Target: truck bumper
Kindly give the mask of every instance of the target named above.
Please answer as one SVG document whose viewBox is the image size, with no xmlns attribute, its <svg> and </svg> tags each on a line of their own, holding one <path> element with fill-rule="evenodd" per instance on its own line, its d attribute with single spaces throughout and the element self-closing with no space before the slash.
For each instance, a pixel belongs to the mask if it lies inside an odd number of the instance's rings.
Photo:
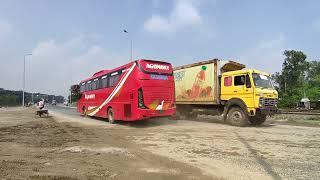
<svg viewBox="0 0 320 180">
<path fill-rule="evenodd" d="M 280 111 L 276 108 L 259 108 L 259 109 L 261 113 L 262 114 L 267 115 L 271 115 L 269 116 L 276 114 L 280 113 L 278 112 Z"/>
</svg>

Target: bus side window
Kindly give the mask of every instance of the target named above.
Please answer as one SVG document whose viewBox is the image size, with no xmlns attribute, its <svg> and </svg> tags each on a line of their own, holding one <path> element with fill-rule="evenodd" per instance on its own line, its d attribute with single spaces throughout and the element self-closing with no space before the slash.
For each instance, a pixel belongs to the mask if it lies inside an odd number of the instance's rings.
<svg viewBox="0 0 320 180">
<path fill-rule="evenodd" d="M 108 77 L 107 76 L 103 76 L 101 79 L 101 88 L 105 88 L 108 87 Z"/>
<path fill-rule="evenodd" d="M 120 74 L 115 74 L 117 75 L 114 75 L 110 77 L 109 78 L 109 87 L 114 87 L 118 81 L 120 77 Z"/>
<path fill-rule="evenodd" d="M 99 77 L 96 81 L 96 89 L 100 89 L 100 79 Z"/>
<path fill-rule="evenodd" d="M 94 79 L 94 81 L 92 83 L 92 90 L 94 90 L 98 89 L 98 79 Z"/>
<path fill-rule="evenodd" d="M 95 81 L 93 82 L 92 83 L 92 88 L 90 89 L 95 90 L 96 90 L 96 81 Z"/>
<path fill-rule="evenodd" d="M 81 94 L 83 92 L 85 92 L 85 84 L 83 82 L 80 86 L 80 90 Z"/>
<path fill-rule="evenodd" d="M 91 81 L 88 81 L 86 84 L 86 91 L 91 91 Z"/>
</svg>

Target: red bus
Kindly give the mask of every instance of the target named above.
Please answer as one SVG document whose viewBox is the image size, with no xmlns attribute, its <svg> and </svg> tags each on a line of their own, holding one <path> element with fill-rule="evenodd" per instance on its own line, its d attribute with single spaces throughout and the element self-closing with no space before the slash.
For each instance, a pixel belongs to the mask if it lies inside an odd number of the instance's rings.
<svg viewBox="0 0 320 180">
<path fill-rule="evenodd" d="M 132 121 L 146 119 L 154 117 L 174 116 L 176 110 L 174 102 L 174 81 L 172 64 L 159 61 L 141 59 L 110 70 L 103 70 L 96 73 L 91 77 L 80 82 L 80 98 L 77 105 L 77 110 L 84 115 L 108 118 L 110 123 L 114 123 L 115 120 Z"/>
</svg>

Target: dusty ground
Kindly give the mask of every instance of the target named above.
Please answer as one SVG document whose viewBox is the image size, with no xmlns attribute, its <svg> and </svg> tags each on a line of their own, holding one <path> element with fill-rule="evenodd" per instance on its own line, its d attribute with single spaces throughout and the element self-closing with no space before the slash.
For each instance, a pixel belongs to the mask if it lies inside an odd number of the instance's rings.
<svg viewBox="0 0 320 180">
<path fill-rule="evenodd" d="M 150 132 L 146 135 L 138 136 L 133 137 L 137 143 L 149 145 L 146 149 L 157 154 L 172 158 L 199 168 L 206 174 L 231 179 L 320 179 L 320 159 L 319 155 L 320 149 L 320 128 L 315 128 L 284 125 L 269 124 L 261 127 L 248 127 L 242 128 L 234 127 L 223 124 L 209 124 L 206 122 L 182 121 L 173 126 L 165 127 Z"/>
<path fill-rule="evenodd" d="M 54 178 L 75 179 L 97 179 L 101 178 L 120 179 L 320 179 L 320 138 L 320 129 L 316 127 L 305 127 L 279 124 L 276 119 L 270 119 L 263 127 L 251 127 L 239 128 L 220 123 L 214 123 L 211 121 L 220 121 L 213 118 L 207 119 L 203 118 L 197 121 L 183 120 L 176 121 L 163 119 L 144 121 L 136 123 L 120 123 L 113 126 L 101 120 L 86 118 L 77 118 L 53 112 L 53 118 L 44 119 L 34 118 L 32 110 L 14 109 L 1 109 L 0 114 L 0 178 L 23 179 L 27 178 L 34 179 Z"/>
<path fill-rule="evenodd" d="M 210 177 L 203 175 L 199 169 L 191 166 L 168 158 L 153 154 L 142 149 L 142 146 L 136 144 L 127 139 L 128 130 L 109 125 L 106 122 L 104 126 L 84 125 L 64 122 L 50 118 L 34 118 L 33 110 L 14 109 L 0 110 L 0 178 L 4 179 L 103 179 L 107 178 L 114 179 L 211 179 Z"/>
</svg>

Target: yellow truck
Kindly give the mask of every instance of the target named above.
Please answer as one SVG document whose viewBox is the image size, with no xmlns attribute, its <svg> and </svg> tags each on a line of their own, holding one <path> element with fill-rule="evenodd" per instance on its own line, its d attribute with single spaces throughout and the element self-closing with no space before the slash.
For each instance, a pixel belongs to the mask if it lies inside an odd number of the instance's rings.
<svg viewBox="0 0 320 180">
<path fill-rule="evenodd" d="M 215 115 L 222 115 L 224 120 L 233 125 L 238 126 L 245 126 L 250 123 L 254 125 L 259 125 L 265 122 L 267 115 L 271 115 L 277 112 L 278 93 L 273 86 L 269 74 L 255 69 L 246 69 L 245 65 L 232 61 L 227 61 L 216 59 L 210 60 L 182 66 L 174 68 L 175 86 L 175 93 L 177 112 L 177 117 L 184 116 L 192 118 L 196 118 L 198 114 Z"/>
</svg>

